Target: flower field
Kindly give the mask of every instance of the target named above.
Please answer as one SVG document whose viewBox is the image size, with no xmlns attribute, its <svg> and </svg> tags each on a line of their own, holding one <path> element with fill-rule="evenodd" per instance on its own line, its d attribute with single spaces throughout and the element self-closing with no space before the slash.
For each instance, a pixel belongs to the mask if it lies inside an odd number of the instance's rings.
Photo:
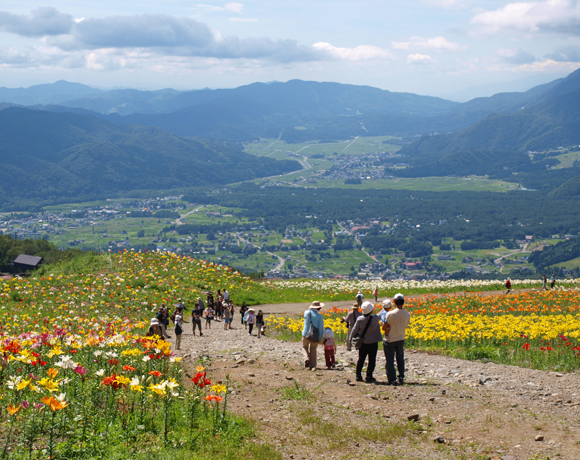
<svg viewBox="0 0 580 460">
<path fill-rule="evenodd" d="M 580 366 L 580 301 L 577 290 L 558 289 L 551 291 L 529 291 L 507 295 L 429 296 L 408 299 L 405 308 L 413 315 L 407 332 L 406 347 L 441 352 L 468 359 L 490 359 L 496 362 L 536 368 L 558 370 L 577 370 Z M 300 316 L 283 316 L 267 319 L 270 329 L 289 337 L 300 338 L 303 322 Z M 340 320 L 349 310 L 334 307 L 323 312 L 326 327 L 332 327 L 339 341 L 346 339 L 346 326 Z M 379 311 L 381 305 L 376 305 L 375 312 Z"/>
<path fill-rule="evenodd" d="M 209 287 L 234 289 L 240 294 L 253 283 L 230 269 L 202 261 L 165 254 L 124 253 L 116 255 L 98 256 L 97 266 L 105 269 L 89 274 L 61 272 L 27 279 L 0 280 L 0 459 L 43 459 L 102 458 L 106 459 L 207 458 L 239 458 L 257 452 L 256 457 L 279 458 L 267 445 L 257 447 L 248 441 L 254 435 L 251 423 L 230 415 L 226 410 L 227 383 L 214 383 L 201 366 L 193 378 L 185 378 L 178 358 L 173 355 L 168 342 L 144 337 L 151 317 L 162 301 L 170 305 L 182 297 L 188 304 Z"/>
<path fill-rule="evenodd" d="M 315 300 L 334 301 L 343 300 L 354 300 L 356 294 L 360 291 L 367 297 L 371 297 L 375 288 L 379 289 L 379 297 L 384 297 L 387 293 L 400 292 L 404 294 L 419 294 L 463 292 L 501 291 L 505 289 L 503 281 L 493 280 L 371 280 L 330 280 L 278 280 L 268 281 L 267 285 L 274 289 L 290 293 L 299 292 L 302 296 L 302 301 Z M 528 289 L 541 287 L 542 283 L 540 279 L 523 279 L 521 280 L 512 280 L 512 289 Z M 580 279 L 560 280 L 557 285 L 568 287 L 578 286 Z"/>
</svg>

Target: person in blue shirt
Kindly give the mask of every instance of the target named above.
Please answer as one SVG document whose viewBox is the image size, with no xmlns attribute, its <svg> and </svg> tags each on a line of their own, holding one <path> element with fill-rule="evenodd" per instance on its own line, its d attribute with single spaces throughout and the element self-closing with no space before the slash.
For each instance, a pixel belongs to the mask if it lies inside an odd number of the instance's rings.
<svg viewBox="0 0 580 460">
<path fill-rule="evenodd" d="M 320 312 L 320 311 L 324 304 L 318 301 L 314 301 L 307 311 L 304 314 L 304 328 L 302 333 L 303 339 L 303 352 L 305 367 L 314 370 L 316 369 L 317 359 L 317 346 L 322 340 L 324 328 L 324 321 Z"/>
</svg>

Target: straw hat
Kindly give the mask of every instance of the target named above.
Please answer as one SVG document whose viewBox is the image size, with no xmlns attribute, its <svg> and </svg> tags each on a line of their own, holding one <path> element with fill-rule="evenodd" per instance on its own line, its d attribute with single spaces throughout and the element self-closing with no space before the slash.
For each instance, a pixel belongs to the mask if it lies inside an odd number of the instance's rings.
<svg viewBox="0 0 580 460">
<path fill-rule="evenodd" d="M 320 310 L 325 304 L 318 301 L 313 301 L 310 307 L 308 308 L 311 309 Z"/>
</svg>

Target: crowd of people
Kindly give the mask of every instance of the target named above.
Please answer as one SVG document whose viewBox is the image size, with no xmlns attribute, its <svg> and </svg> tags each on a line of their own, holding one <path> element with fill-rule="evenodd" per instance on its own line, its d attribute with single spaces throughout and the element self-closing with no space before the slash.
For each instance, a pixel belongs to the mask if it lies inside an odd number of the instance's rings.
<svg viewBox="0 0 580 460">
<path fill-rule="evenodd" d="M 405 376 L 404 346 L 405 332 L 410 320 L 410 313 L 404 309 L 405 297 L 401 294 L 396 294 L 392 300 L 387 299 L 382 302 L 382 311 L 376 315 L 372 315 L 376 305 L 365 300 L 360 292 L 355 297 L 356 302 L 346 316 L 342 319 L 348 326 L 346 345 L 347 351 L 351 351 L 353 347 L 358 351 L 358 359 L 356 367 L 356 380 L 376 383 L 374 376 L 378 351 L 378 345 L 382 340 L 386 366 L 387 385 L 403 385 Z M 315 370 L 317 366 L 317 349 L 319 344 L 323 345 L 326 368 L 331 369 L 336 366 L 335 356 L 337 345 L 332 328 L 324 327 L 324 320 L 320 312 L 324 304 L 315 300 L 304 314 L 304 325 L 302 333 L 302 344 L 305 368 Z M 213 321 L 223 322 L 224 330 L 230 330 L 236 312 L 227 290 L 217 290 L 215 297 L 212 291 L 207 291 L 205 301 L 199 296 L 192 307 L 191 318 L 193 336 L 198 332 L 202 338 L 202 319 L 205 319 L 205 331 L 210 330 Z M 180 350 L 184 324 L 185 305 L 180 298 L 172 314 L 164 303 L 152 320 L 146 336 L 157 336 L 163 339 L 171 338 L 167 331 L 171 320 L 175 324 L 175 349 Z M 255 327 L 258 339 L 265 333 L 265 322 L 262 310 L 255 311 L 243 302 L 239 309 L 241 323 L 251 336 Z M 366 362 L 367 366 L 365 379 L 362 374 Z M 378 289 L 372 294 L 377 299 Z"/>
<path fill-rule="evenodd" d="M 205 330 L 211 329 L 212 322 L 223 322 L 223 330 L 231 330 L 236 308 L 230 298 L 229 292 L 225 289 L 221 290 L 217 289 L 215 297 L 213 291 L 207 291 L 205 301 L 199 296 L 191 309 L 191 320 L 193 337 L 198 331 L 200 338 L 204 335 L 202 331 L 202 321 L 205 320 Z M 184 324 L 184 314 L 186 307 L 180 298 L 172 314 L 164 302 L 158 310 L 156 317 L 152 318 L 146 336 L 157 336 L 165 340 L 172 337 L 166 332 L 171 320 L 175 326 L 175 349 L 180 350 Z M 245 300 L 239 308 L 241 323 L 251 336 L 255 326 L 258 338 L 265 334 L 265 324 L 262 309 L 256 313 L 254 309 L 247 307 Z"/>
</svg>

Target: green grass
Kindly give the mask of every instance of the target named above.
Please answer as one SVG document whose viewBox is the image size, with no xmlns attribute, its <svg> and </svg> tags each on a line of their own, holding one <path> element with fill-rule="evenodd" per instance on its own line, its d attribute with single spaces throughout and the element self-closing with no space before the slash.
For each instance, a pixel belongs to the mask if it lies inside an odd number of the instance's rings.
<svg viewBox="0 0 580 460">
<path fill-rule="evenodd" d="M 315 393 L 316 389 L 312 390 L 308 389 L 304 384 L 299 384 L 295 379 L 292 384 L 286 387 L 282 387 L 279 391 L 282 400 L 291 400 L 295 401 L 297 400 L 310 401 L 315 399 L 316 397 Z"/>
<path fill-rule="evenodd" d="M 485 191 L 504 192 L 518 188 L 517 184 L 476 176 L 468 177 L 435 177 L 413 178 L 404 178 L 369 180 L 364 181 L 359 185 L 344 184 L 343 180 L 320 180 L 315 184 L 304 184 L 305 186 L 314 187 L 322 187 L 352 189 L 379 189 L 437 191 Z"/>
<path fill-rule="evenodd" d="M 575 152 L 571 152 L 555 156 L 561 163 L 557 165 L 553 168 L 555 169 L 568 168 L 573 167 L 574 161 L 580 161 L 580 150 Z"/>
</svg>

